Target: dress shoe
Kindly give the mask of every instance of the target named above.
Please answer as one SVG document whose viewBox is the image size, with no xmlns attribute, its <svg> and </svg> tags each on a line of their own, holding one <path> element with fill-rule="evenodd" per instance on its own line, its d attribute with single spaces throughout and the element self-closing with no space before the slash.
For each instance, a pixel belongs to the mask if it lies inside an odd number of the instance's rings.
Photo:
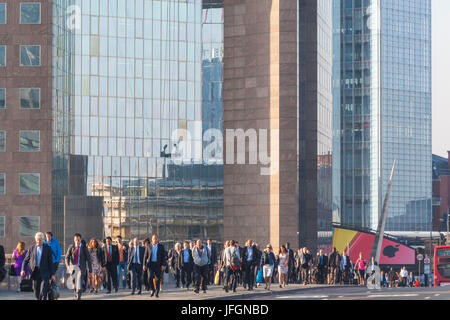
<svg viewBox="0 0 450 320">
<path fill-rule="evenodd" d="M 141 290 L 139 290 L 137 294 L 140 295 L 141 295 Z"/>
<path fill-rule="evenodd" d="M 151 296 L 152 298 L 155 294 L 155 291 L 153 290 L 152 289 Z"/>
</svg>

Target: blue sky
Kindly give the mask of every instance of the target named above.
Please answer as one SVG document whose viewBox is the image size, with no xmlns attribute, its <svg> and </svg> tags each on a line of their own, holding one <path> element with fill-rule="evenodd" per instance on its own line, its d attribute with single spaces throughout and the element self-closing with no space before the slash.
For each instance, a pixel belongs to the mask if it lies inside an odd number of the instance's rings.
<svg viewBox="0 0 450 320">
<path fill-rule="evenodd" d="M 433 54 L 432 53 L 433 64 L 433 153 L 445 157 L 447 156 L 447 151 L 450 151 L 450 83 L 449 79 L 450 73 L 450 0 L 432 0 L 432 12 Z"/>
</svg>

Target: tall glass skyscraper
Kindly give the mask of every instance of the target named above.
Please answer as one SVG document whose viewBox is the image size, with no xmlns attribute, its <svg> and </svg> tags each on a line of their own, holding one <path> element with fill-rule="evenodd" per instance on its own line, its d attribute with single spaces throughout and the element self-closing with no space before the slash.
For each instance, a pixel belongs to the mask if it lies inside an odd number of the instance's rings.
<svg viewBox="0 0 450 320">
<path fill-rule="evenodd" d="M 222 208 L 223 168 L 220 163 L 205 163 L 202 153 L 202 137 L 205 128 L 215 128 L 223 131 L 222 117 L 223 89 L 223 1 L 177 0 L 55 0 L 54 5 L 54 84 L 53 97 L 55 125 L 54 132 L 54 183 L 60 186 L 54 189 L 53 226 L 61 233 L 69 211 L 88 211 L 92 216 L 101 217 L 105 235 L 142 238 L 155 233 L 170 243 L 196 237 L 222 238 Z M 189 149 L 189 158 L 174 160 L 182 140 Z M 67 24 L 76 13 L 81 13 L 80 23 Z"/>
<path fill-rule="evenodd" d="M 398 1 L 380 0 L 335 0 L 334 42 L 335 62 L 341 62 L 334 67 L 334 96 L 335 150 L 340 147 L 340 152 L 333 155 L 335 180 L 333 185 L 335 221 L 360 227 L 376 229 L 393 161 L 397 158 L 397 163 L 389 206 L 387 231 L 426 231 L 430 229 L 431 217 L 431 142 L 431 0 Z"/>
</svg>

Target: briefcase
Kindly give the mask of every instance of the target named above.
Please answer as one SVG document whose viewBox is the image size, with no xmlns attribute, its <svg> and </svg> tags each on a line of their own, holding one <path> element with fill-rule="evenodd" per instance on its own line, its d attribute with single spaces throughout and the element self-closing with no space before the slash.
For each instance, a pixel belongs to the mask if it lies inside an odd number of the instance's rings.
<svg viewBox="0 0 450 320">
<path fill-rule="evenodd" d="M 30 279 L 22 279 L 21 283 L 20 284 L 20 291 L 23 292 L 33 292 L 32 284 L 32 280 Z"/>
<path fill-rule="evenodd" d="M 58 300 L 58 299 L 60 296 L 59 289 L 55 282 L 52 282 L 49 286 L 48 292 L 48 296 L 49 300 Z"/>
</svg>

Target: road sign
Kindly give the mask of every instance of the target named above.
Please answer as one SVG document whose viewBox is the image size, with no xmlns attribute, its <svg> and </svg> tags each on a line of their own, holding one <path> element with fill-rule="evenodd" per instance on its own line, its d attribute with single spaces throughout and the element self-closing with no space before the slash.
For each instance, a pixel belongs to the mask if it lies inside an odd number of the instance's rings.
<svg viewBox="0 0 450 320">
<path fill-rule="evenodd" d="M 429 258 L 425 258 L 424 260 L 424 264 L 428 265 L 431 264 L 431 260 Z"/>
<path fill-rule="evenodd" d="M 425 258 L 424 257 L 422 254 L 418 254 L 417 256 L 417 260 L 420 261 L 421 261 Z"/>
</svg>

